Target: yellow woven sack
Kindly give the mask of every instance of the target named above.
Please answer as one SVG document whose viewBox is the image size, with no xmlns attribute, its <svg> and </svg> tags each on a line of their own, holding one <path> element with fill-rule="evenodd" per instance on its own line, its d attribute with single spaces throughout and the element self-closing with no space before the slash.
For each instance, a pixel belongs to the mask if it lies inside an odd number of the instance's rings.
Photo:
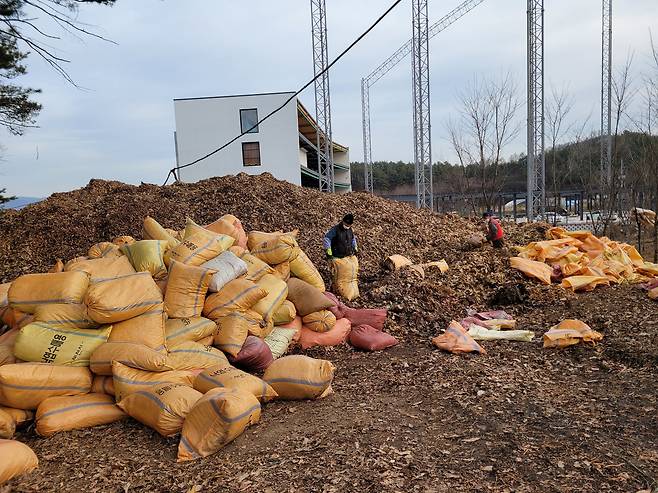
<svg viewBox="0 0 658 493">
<path fill-rule="evenodd" d="M 87 256 L 91 259 L 93 259 L 119 257 L 124 255 L 120 251 L 119 246 L 113 243 L 109 242 L 101 242 L 92 246 L 88 251 Z"/>
<path fill-rule="evenodd" d="M 283 303 L 286 299 L 288 292 L 288 287 L 286 283 L 274 275 L 268 274 L 259 280 L 257 285 L 267 292 L 267 296 L 257 302 L 252 309 L 260 314 L 268 325 L 273 325 L 273 320 L 275 312 Z"/>
<path fill-rule="evenodd" d="M 11 415 L 0 408 L 0 439 L 11 439 L 15 433 L 16 423 L 14 419 Z"/>
<path fill-rule="evenodd" d="M 276 392 L 265 382 L 261 379 L 255 376 L 238 369 L 230 365 L 219 365 L 208 369 L 198 375 L 195 380 L 194 384 L 194 388 L 204 394 L 214 388 L 235 389 L 250 393 L 256 397 L 261 403 L 265 403 L 277 397 Z"/>
<path fill-rule="evenodd" d="M 0 456 L 3 460 L 0 463 L 0 485 L 12 479 L 31 472 L 38 467 L 38 459 L 35 453 L 26 445 L 15 440 L 0 440 Z"/>
<path fill-rule="evenodd" d="M 148 347 L 157 351 L 162 351 L 166 350 L 165 329 L 166 314 L 164 312 L 164 304 L 161 303 L 147 312 L 133 318 L 114 324 L 108 340 L 108 342 L 115 343 L 130 343 L 143 345 Z"/>
<path fill-rule="evenodd" d="M 291 236 L 292 238 L 296 238 L 298 234 L 298 230 L 294 230 L 289 232 L 278 231 L 274 232 L 265 232 L 253 230 L 248 233 L 247 249 L 252 250 L 256 247 L 264 242 L 274 240 L 279 237 L 285 235 Z"/>
<path fill-rule="evenodd" d="M 109 279 L 121 276 L 133 274 L 136 272 L 128 258 L 122 255 L 118 257 L 111 257 L 83 260 L 75 263 L 70 266 L 69 271 L 75 271 L 86 272 L 90 277 L 92 281 L 104 279 Z"/>
<path fill-rule="evenodd" d="M 189 341 L 170 348 L 167 360 L 167 366 L 174 370 L 184 370 L 205 369 L 220 364 L 229 363 L 223 352 L 211 346 L 205 346 L 196 342 Z"/>
<path fill-rule="evenodd" d="M 165 309 L 169 317 L 176 318 L 186 318 L 197 317 L 201 315 L 209 285 L 212 277 L 217 271 L 212 269 L 188 265 L 172 260 L 170 266 L 166 294 L 164 299 L 165 303 Z"/>
<path fill-rule="evenodd" d="M 342 297 L 349 301 L 353 300 L 359 297 L 358 276 L 359 264 L 356 256 L 341 258 L 333 258 L 330 264 L 330 268 L 332 276 L 333 288 Z"/>
<path fill-rule="evenodd" d="M 100 326 L 89 317 L 87 308 L 85 304 L 49 304 L 37 306 L 34 316 L 34 320 L 58 328 L 83 329 L 92 329 L 97 328 Z"/>
<path fill-rule="evenodd" d="M 201 398 L 187 415 L 182 431 L 178 451 L 178 461 L 181 462 L 211 455 L 222 447 L 235 439 L 249 426 L 258 422 L 260 418 L 261 410 L 258 400 L 250 393 L 238 390 L 212 389 Z"/>
<path fill-rule="evenodd" d="M 23 312 L 33 314 L 38 306 L 46 304 L 58 304 L 65 303 L 78 304 L 82 303 L 89 284 L 89 276 L 82 272 L 63 272 L 61 273 L 35 274 L 23 275 L 12 282 L 8 292 L 8 300 L 11 307 L 16 308 Z"/>
<path fill-rule="evenodd" d="M 164 255 L 169 247 L 169 242 L 158 240 L 142 240 L 131 244 L 122 246 L 121 251 L 129 260 L 136 272 L 149 272 L 153 278 L 164 278 L 167 274 L 167 269 L 164 260 Z"/>
<path fill-rule="evenodd" d="M 261 315 L 251 309 L 244 312 L 232 312 L 217 319 L 217 331 L 214 338 L 214 344 L 224 352 L 233 356 L 237 356 L 249 334 L 259 336 L 262 330 L 263 321 Z"/>
<path fill-rule="evenodd" d="M 510 257 L 510 263 L 511 267 L 520 271 L 527 276 L 536 278 L 543 282 L 544 284 L 549 285 L 551 284 L 552 267 L 544 262 L 540 262 L 519 257 Z"/>
<path fill-rule="evenodd" d="M 62 260 L 63 259 L 57 259 L 55 263 L 47 272 L 50 273 L 56 273 L 63 272 L 64 270 L 64 264 Z"/>
<path fill-rule="evenodd" d="M 92 382 L 91 393 L 97 393 L 106 394 L 114 397 L 115 393 L 114 388 L 113 376 L 105 376 L 95 375 Z"/>
<path fill-rule="evenodd" d="M 87 367 L 92 353 L 102 344 L 106 342 L 112 329 L 111 325 L 103 329 L 66 329 L 54 327 L 40 322 L 34 322 L 21 329 L 16 339 L 14 347 L 14 353 L 17 358 L 24 361 L 50 363 L 57 365 Z"/>
<path fill-rule="evenodd" d="M 195 389 L 185 385 L 173 383 L 165 383 L 151 386 L 128 396 L 119 403 L 119 407 L 132 417 L 166 437 L 174 435 L 181 431 L 186 416 L 203 395 Z"/>
<path fill-rule="evenodd" d="M 97 281 L 90 284 L 85 299 L 89 315 L 96 322 L 102 324 L 116 323 L 136 317 L 161 305 L 163 300 L 161 292 L 149 273 L 142 272 L 136 274 L 125 276 L 110 280 Z"/>
<path fill-rule="evenodd" d="M 297 334 L 297 329 L 291 328 L 275 327 L 271 333 L 264 338 L 264 342 L 268 345 L 271 351 L 273 358 L 276 359 L 286 353 L 290 345 Z"/>
<path fill-rule="evenodd" d="M 172 318 L 167 320 L 165 327 L 166 346 L 172 347 L 183 342 L 190 341 L 198 341 L 207 337 L 215 334 L 217 327 L 214 321 L 201 317 L 195 317 L 191 318 Z"/>
<path fill-rule="evenodd" d="M 117 405 L 111 396 L 100 393 L 90 393 L 84 395 L 51 397 L 45 400 L 39 405 L 36 415 L 36 431 L 38 435 L 47 437 L 59 432 L 92 427 L 112 423 L 128 417 Z"/>
<path fill-rule="evenodd" d="M 77 367 L 57 366 L 49 364 L 29 363 L 4 365 L 0 367 L 0 404 L 13 408 L 31 410 L 36 409 L 43 400 L 49 397 L 63 395 L 75 395 L 89 393 L 93 376 L 87 367 Z"/>
<path fill-rule="evenodd" d="M 270 265 L 275 265 L 293 261 L 299 255 L 300 249 L 294 236 L 288 234 L 284 234 L 257 244 L 252 248 L 250 248 L 251 254 L 257 257 Z"/>
<path fill-rule="evenodd" d="M 236 226 L 233 221 L 224 216 L 211 223 L 206 225 L 204 228 L 217 234 L 223 234 L 231 237 L 235 240 L 234 244 L 238 243 L 240 239 L 240 232 Z"/>
<path fill-rule="evenodd" d="M 275 271 L 274 275 L 280 279 L 285 282 L 290 278 L 290 262 L 286 261 L 273 267 Z"/>
<path fill-rule="evenodd" d="M 8 407 L 0 406 L 0 410 L 9 415 L 13 419 L 16 429 L 32 421 L 34 417 L 34 412 L 29 410 L 17 409 Z"/>
<path fill-rule="evenodd" d="M 323 292 L 327 290 L 323 279 L 319 272 L 306 253 L 300 250 L 300 252 L 296 258 L 290 262 L 290 272 L 293 276 L 305 281 Z"/>
<path fill-rule="evenodd" d="M 245 250 L 238 254 L 234 251 L 238 257 L 246 263 L 248 267 L 248 270 L 244 278 L 250 281 L 256 282 L 262 278 L 265 274 L 274 274 L 275 270 L 266 263 Z"/>
<path fill-rule="evenodd" d="M 124 245 L 129 245 L 135 243 L 135 239 L 131 236 L 127 235 L 121 235 L 123 236 L 118 236 L 114 238 L 113 237 L 112 243 L 113 243 L 120 247 Z"/>
<path fill-rule="evenodd" d="M 206 230 L 185 238 L 182 242 L 171 251 L 171 259 L 186 264 L 198 266 L 214 258 L 224 251 L 231 247 L 234 241 L 232 237 L 224 235 L 218 235 L 212 232 Z"/>
<path fill-rule="evenodd" d="M 154 385 L 169 383 L 177 383 L 191 387 L 197 372 L 189 371 L 180 371 L 150 372 L 142 370 L 134 369 L 115 361 L 112 366 L 114 385 L 114 389 L 117 402 L 121 400 L 132 393 L 144 390 Z"/>
<path fill-rule="evenodd" d="M 0 366 L 10 364 L 16 363 L 16 359 L 13 353 L 13 346 L 5 345 L 0 345 Z"/>
<path fill-rule="evenodd" d="M 76 263 L 81 261 L 88 260 L 88 257 L 84 256 L 80 256 L 72 259 L 66 262 L 64 266 L 64 271 L 70 271 L 72 265 Z"/>
<path fill-rule="evenodd" d="M 312 331 L 320 333 L 327 332 L 335 326 L 336 322 L 336 318 L 334 314 L 327 310 L 320 310 L 322 311 L 315 312 L 303 317 L 303 325 Z"/>
<path fill-rule="evenodd" d="M 109 342 L 100 345 L 93 353 L 90 360 L 90 369 L 94 374 L 99 375 L 112 376 L 112 362 L 117 361 L 129 367 L 154 372 L 158 372 L 173 369 L 166 366 L 167 357 L 166 353 L 152 349 L 146 346 L 139 344 L 120 342 Z"/>
<path fill-rule="evenodd" d="M 259 286 L 252 282 L 244 279 L 236 279 L 226 284 L 219 292 L 209 295 L 204 303 L 203 315 L 208 318 L 214 320 L 235 311 L 245 311 L 251 309 L 258 301 L 267 296 L 267 292 Z"/>
<path fill-rule="evenodd" d="M 205 337 L 196 341 L 194 341 L 198 343 L 205 346 L 209 346 L 213 345 L 214 339 L 214 335 L 210 335 L 210 336 Z"/>
<path fill-rule="evenodd" d="M 142 233 L 144 239 L 167 241 L 167 246 L 164 251 L 163 258 L 165 265 L 169 266 L 171 251 L 180 244 L 180 240 L 178 232 L 176 231 L 164 228 L 156 221 L 148 215 L 144 221 Z"/>
<path fill-rule="evenodd" d="M 183 234 L 183 239 L 186 239 L 198 234 L 204 235 L 209 239 L 219 234 L 225 234 L 223 233 L 219 233 L 208 229 L 198 224 L 190 218 L 186 216 L 186 225 Z M 231 235 L 226 234 L 227 236 Z"/>
<path fill-rule="evenodd" d="M 289 323 L 293 321 L 296 315 L 296 309 L 294 304 L 290 300 L 285 300 L 277 309 L 274 314 L 273 319 L 274 325 L 284 325 Z"/>
<path fill-rule="evenodd" d="M 219 219 L 227 221 L 235 227 L 236 237 L 235 245 L 245 248 L 247 247 L 247 236 L 244 230 L 244 228 L 240 220 L 235 216 L 231 214 L 226 214 Z M 207 227 L 213 231 L 212 224 L 207 226 Z"/>
<path fill-rule="evenodd" d="M 142 234 L 143 238 L 149 240 L 157 240 L 166 241 L 169 247 L 173 248 L 181 242 L 173 235 L 159 224 L 156 220 L 149 216 L 144 219 Z"/>
<path fill-rule="evenodd" d="M 330 361 L 316 359 L 301 355 L 292 355 L 280 358 L 274 361 L 265 372 L 263 378 L 277 393 L 280 399 L 289 400 L 315 399 L 321 396 L 330 388 L 334 374 L 334 366 Z"/>
</svg>

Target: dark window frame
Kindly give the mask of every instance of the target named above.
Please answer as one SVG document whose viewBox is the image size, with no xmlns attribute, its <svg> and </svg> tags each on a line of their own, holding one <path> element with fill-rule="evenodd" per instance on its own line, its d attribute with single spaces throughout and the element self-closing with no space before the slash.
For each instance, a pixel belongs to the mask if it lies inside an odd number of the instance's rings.
<svg viewBox="0 0 658 493">
<path fill-rule="evenodd" d="M 249 141 L 247 142 L 242 142 L 242 153 L 243 167 L 261 166 L 262 164 L 260 148 L 260 142 L 258 141 Z M 245 145 L 253 145 L 254 143 L 257 147 L 258 155 L 258 163 L 251 163 L 249 164 L 245 162 Z"/>
<path fill-rule="evenodd" d="M 245 133 L 245 132 L 251 126 L 247 126 L 243 125 L 243 112 L 255 111 L 256 113 L 256 122 L 258 122 L 258 109 L 256 108 L 245 108 L 239 110 L 240 120 L 241 133 Z M 256 127 L 250 131 L 246 133 L 248 134 L 259 133 L 259 125 L 256 125 Z"/>
</svg>

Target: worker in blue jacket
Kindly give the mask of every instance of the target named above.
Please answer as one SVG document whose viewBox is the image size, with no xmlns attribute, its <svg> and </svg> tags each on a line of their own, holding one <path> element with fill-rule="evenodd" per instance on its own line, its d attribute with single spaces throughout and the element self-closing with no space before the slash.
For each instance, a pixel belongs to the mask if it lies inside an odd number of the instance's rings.
<svg viewBox="0 0 658 493">
<path fill-rule="evenodd" d="M 326 233 L 323 241 L 323 245 L 328 259 L 335 258 L 343 258 L 355 255 L 358 251 L 357 241 L 352 229 L 354 218 L 353 213 L 348 213 L 343 217 L 342 221 L 333 227 Z"/>
</svg>

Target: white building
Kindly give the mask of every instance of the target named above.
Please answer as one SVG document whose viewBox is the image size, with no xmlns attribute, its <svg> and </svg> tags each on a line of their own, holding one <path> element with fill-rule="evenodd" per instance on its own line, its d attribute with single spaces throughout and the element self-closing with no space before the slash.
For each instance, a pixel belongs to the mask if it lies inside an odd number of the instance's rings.
<svg viewBox="0 0 658 493">
<path fill-rule="evenodd" d="M 316 144 L 317 138 L 317 124 L 298 99 L 294 97 L 284 108 L 224 149 L 197 164 L 180 170 L 179 180 L 191 182 L 215 176 L 233 175 L 242 172 L 256 175 L 267 171 L 278 178 L 294 184 L 317 188 L 319 179 Z M 247 130 L 272 111 L 284 104 L 294 93 L 279 93 L 174 99 L 177 163 L 181 165 L 191 162 L 209 153 Z M 335 187 L 337 194 L 351 191 L 349 148 L 333 142 Z"/>
</svg>

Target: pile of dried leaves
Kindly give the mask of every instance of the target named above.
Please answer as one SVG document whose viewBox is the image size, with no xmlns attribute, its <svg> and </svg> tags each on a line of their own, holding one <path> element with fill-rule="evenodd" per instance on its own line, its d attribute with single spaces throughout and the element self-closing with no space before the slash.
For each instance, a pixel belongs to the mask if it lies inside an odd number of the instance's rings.
<svg viewBox="0 0 658 493">
<path fill-rule="evenodd" d="M 449 215 L 442 216 L 360 193 L 334 196 L 296 187 L 268 176 L 252 177 L 242 175 L 162 188 L 151 185 L 134 186 L 95 180 L 83 189 L 53 196 L 42 203 L 0 216 L 0 276 L 4 282 L 24 273 L 46 271 L 57 258 L 68 259 L 84 253 L 91 244 L 125 233 L 140 238 L 142 219 L 149 214 L 166 227 L 183 228 L 186 215 L 204 224 L 230 212 L 240 218 L 247 230 L 300 229 L 299 243 L 328 279 L 321 243 L 324 232 L 348 211 L 356 214 L 355 231 L 360 241 L 361 298 L 354 304 L 390 308 L 387 329 L 403 343 L 383 353 L 363 353 L 348 347 L 311 349 L 309 355 L 330 359 L 337 365 L 334 396 L 302 405 L 292 402 L 270 403 L 261 423 L 211 458 L 189 464 L 175 464 L 175 447 L 150 429 L 131 423 L 63 433 L 41 440 L 29 428 L 17 437 L 34 449 L 42 462 L 37 472 L 9 483 L 7 491 L 397 491 L 601 492 L 653 490 L 658 484 L 658 328 L 657 305 L 633 286 L 623 285 L 577 296 L 556 286 L 542 286 L 510 269 L 506 253 L 486 248 L 469 250 L 466 239 L 480 230 L 479 221 Z M 456 356 L 434 349 L 429 341 L 453 318 L 462 319 L 467 308 L 484 309 L 490 307 L 503 308 L 516 318 L 519 327 L 539 333 L 565 318 L 579 318 L 605 335 L 597 347 L 575 347 L 562 351 L 542 349 L 540 338 L 530 343 L 486 342 L 487 356 Z M 451 270 L 444 274 L 428 268 L 424 279 L 409 269 L 388 273 L 380 263 L 395 252 L 419 263 L 446 258 Z M 508 248 L 544 238 L 545 227 L 506 226 Z"/>
</svg>

